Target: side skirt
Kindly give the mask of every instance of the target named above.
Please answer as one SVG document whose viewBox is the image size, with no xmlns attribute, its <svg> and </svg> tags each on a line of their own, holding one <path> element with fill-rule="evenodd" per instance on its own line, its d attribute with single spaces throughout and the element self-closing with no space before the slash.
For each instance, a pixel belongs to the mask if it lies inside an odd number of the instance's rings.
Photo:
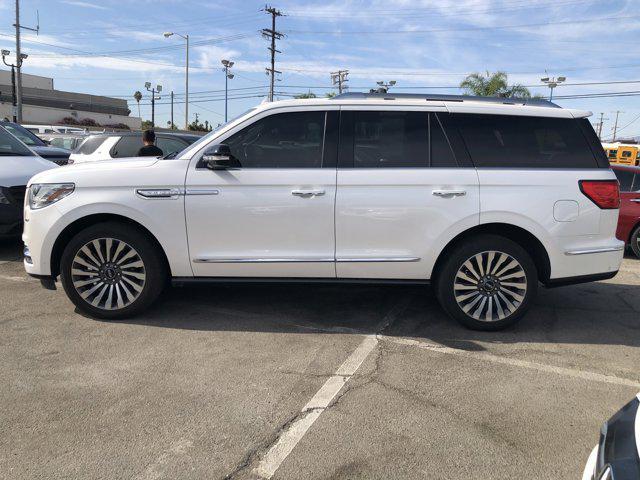
<svg viewBox="0 0 640 480">
<path fill-rule="evenodd" d="M 362 279 L 352 278 L 305 278 L 291 277 L 287 278 L 267 277 L 173 277 L 171 281 L 173 286 L 178 286 L 204 284 L 239 283 L 268 284 L 368 284 L 391 285 L 430 285 L 430 280 L 380 279 L 370 279 L 366 278 Z"/>
</svg>

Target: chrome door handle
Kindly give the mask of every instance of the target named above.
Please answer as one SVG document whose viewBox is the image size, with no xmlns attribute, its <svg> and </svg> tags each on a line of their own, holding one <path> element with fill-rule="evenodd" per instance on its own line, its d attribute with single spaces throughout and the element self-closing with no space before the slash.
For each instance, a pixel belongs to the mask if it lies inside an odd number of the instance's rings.
<svg viewBox="0 0 640 480">
<path fill-rule="evenodd" d="M 325 194 L 325 190 L 292 190 L 292 195 L 297 196 L 304 197 L 321 196 Z"/>
<path fill-rule="evenodd" d="M 452 197 L 463 196 L 467 195 L 465 190 L 433 190 L 432 193 L 433 195 L 441 197 Z"/>
<path fill-rule="evenodd" d="M 640 203 L 640 198 L 638 199 L 630 199 L 631 202 Z"/>
</svg>

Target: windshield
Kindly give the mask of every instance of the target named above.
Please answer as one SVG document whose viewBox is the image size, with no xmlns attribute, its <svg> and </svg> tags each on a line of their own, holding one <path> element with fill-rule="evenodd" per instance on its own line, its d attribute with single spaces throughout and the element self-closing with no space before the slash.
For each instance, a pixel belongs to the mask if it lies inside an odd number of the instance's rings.
<svg viewBox="0 0 640 480">
<path fill-rule="evenodd" d="M 41 139 L 31 132 L 25 128 L 17 124 L 10 123 L 6 123 L 2 125 L 6 130 L 25 144 L 29 146 L 41 146 L 46 145 Z"/>
<path fill-rule="evenodd" d="M 206 143 L 218 132 L 229 125 L 239 120 L 247 115 L 257 108 L 254 107 L 247 110 L 241 114 L 234 117 L 226 123 L 219 125 L 210 132 L 179 153 L 180 155 L 184 154 L 188 154 L 197 150 L 201 145 Z"/>
<path fill-rule="evenodd" d="M 21 142 L 2 127 L 0 127 L 0 156 L 34 156 L 34 154 Z"/>
</svg>

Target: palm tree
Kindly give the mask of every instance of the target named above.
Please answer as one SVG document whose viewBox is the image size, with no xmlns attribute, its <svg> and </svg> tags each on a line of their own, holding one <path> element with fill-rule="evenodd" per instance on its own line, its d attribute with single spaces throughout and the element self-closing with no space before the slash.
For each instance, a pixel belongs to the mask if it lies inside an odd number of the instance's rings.
<svg viewBox="0 0 640 480">
<path fill-rule="evenodd" d="M 134 92 L 133 96 L 137 103 L 138 107 L 139 118 L 140 116 L 141 118 L 140 109 L 140 102 L 142 98 L 142 95 L 140 91 L 135 91 L 137 92 Z"/>
<path fill-rule="evenodd" d="M 531 98 L 531 93 L 527 88 L 519 84 L 509 85 L 507 73 L 500 71 L 492 73 L 487 71 L 485 75 L 478 73 L 474 73 L 469 75 L 461 82 L 460 87 L 464 90 L 466 95 L 487 96 L 506 98 Z"/>
</svg>

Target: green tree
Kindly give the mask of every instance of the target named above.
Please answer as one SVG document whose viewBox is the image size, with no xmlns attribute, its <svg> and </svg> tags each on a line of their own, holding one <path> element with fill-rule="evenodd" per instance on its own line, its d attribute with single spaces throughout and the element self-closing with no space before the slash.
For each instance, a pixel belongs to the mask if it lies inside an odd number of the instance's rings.
<svg viewBox="0 0 640 480">
<path fill-rule="evenodd" d="M 142 98 L 142 94 L 140 91 L 136 91 L 135 93 L 134 91 L 133 97 L 136 101 L 137 102 L 139 118 L 141 116 L 140 113 L 140 102 Z"/>
<path fill-rule="evenodd" d="M 141 122 L 141 130 L 153 129 L 153 126 L 151 121 L 149 120 L 145 120 Z"/>
<path fill-rule="evenodd" d="M 317 98 L 316 94 L 310 91 L 307 92 L 307 93 L 295 95 L 294 98 L 297 99 L 302 99 Z"/>
<path fill-rule="evenodd" d="M 531 93 L 527 88 L 519 84 L 508 85 L 508 75 L 504 72 L 500 71 L 493 73 L 487 71 L 486 74 L 476 73 L 470 74 L 461 82 L 460 86 L 464 91 L 466 95 L 487 96 L 505 98 L 531 98 Z"/>
</svg>

